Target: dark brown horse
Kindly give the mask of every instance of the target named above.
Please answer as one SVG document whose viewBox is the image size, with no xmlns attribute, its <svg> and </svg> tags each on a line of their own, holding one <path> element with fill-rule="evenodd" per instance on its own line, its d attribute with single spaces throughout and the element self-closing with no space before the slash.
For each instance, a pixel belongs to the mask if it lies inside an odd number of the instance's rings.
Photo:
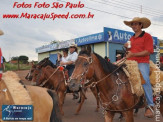
<svg viewBox="0 0 163 122">
<path fill-rule="evenodd" d="M 53 63 L 48 59 L 50 58 L 45 58 L 36 65 L 32 65 L 32 67 L 26 77 L 26 79 L 30 81 L 32 80 L 32 81 L 33 81 L 32 84 L 35 84 L 39 85 L 44 82 L 41 80 L 41 83 L 37 82 L 39 83 L 36 83 L 37 80 L 33 79 L 33 80 L 32 79 L 34 75 L 36 76 L 35 77 L 38 75 L 41 70 L 41 68 L 48 66 L 49 66 L 55 69 L 57 68 L 55 64 L 54 66 Z M 82 105 L 83 104 L 86 97 L 85 96 L 85 91 L 82 89 L 78 90 L 80 91 L 80 103 L 78 107 L 78 109 L 77 109 L 75 114 L 78 114 L 81 109 Z M 91 90 L 95 97 L 97 102 L 97 106 L 95 111 L 97 112 L 99 109 L 99 99 L 97 94 L 97 90 L 96 87 L 90 87 Z M 50 88 L 50 90 L 53 86 L 54 87 L 51 82 L 50 84 L 49 81 L 43 84 L 46 84 L 43 86 Z M 63 103 L 63 99 L 60 97 L 64 96 L 62 94 L 59 98 L 59 100 L 61 104 Z M 63 115 L 62 106 L 62 105 L 60 105 L 62 113 Z M 66 79 L 67 79 L 67 78 L 65 75 Z M 57 77 L 56 81 L 58 79 Z M 35 71 L 36 70 L 37 70 L 36 72 Z M 36 73 L 35 74 L 34 73 L 34 72 Z M 65 74 L 66 76 L 66 73 Z"/>
<path fill-rule="evenodd" d="M 29 86 L 27 85 L 25 86 L 19 83 L 18 76 L 13 72 L 6 72 L 4 76 L 3 74 L 3 80 L 0 81 L 0 105 L 1 106 L 4 105 L 33 105 L 34 109 L 33 111 L 34 115 L 33 122 L 62 122 L 58 104 L 57 96 L 55 92 L 51 90 L 47 90 L 46 88 L 43 88 L 35 86 Z M 2 116 L 2 108 L 0 107 L 0 120 L 1 122 Z M 25 122 L 24 120 L 23 122 Z"/>
<path fill-rule="evenodd" d="M 36 68 L 36 67 L 40 67 L 40 68 L 48 66 L 50 66 L 54 68 L 57 68 L 57 66 L 52 63 L 49 59 L 49 57 L 45 58 L 38 63 L 39 64 L 33 64 L 32 62 L 32 66 L 30 70 L 29 71 L 29 72 L 25 78 L 26 79 L 29 81 L 31 81 L 33 76 L 33 73 Z"/>
<path fill-rule="evenodd" d="M 66 81 L 64 74 L 64 72 L 59 70 L 59 66 L 58 68 L 52 68 L 51 66 L 47 66 L 45 67 L 40 68 L 42 69 L 37 68 L 34 70 L 33 77 L 33 82 L 36 82 L 36 85 L 41 85 L 41 86 L 45 84 L 46 83 L 47 83 L 51 86 L 53 86 L 54 90 L 56 90 L 59 97 L 59 103 L 62 115 L 64 114 L 63 110 L 62 109 L 63 105 L 66 92 L 67 87 L 66 84 L 67 84 Z M 75 114 L 79 114 L 79 110 L 80 111 L 85 99 L 86 99 L 85 95 L 85 91 L 84 90 L 80 88 L 78 91 L 80 92 L 81 96 L 81 101 L 77 109 Z M 97 106 L 96 111 L 98 111 L 99 107 L 99 100 L 98 98 L 96 89 L 93 87 L 91 87 L 91 90 L 95 96 L 97 100 Z"/>
<path fill-rule="evenodd" d="M 112 122 L 115 113 L 119 112 L 123 114 L 126 120 L 126 122 L 132 122 L 134 121 L 133 114 L 133 110 L 134 106 L 138 103 L 139 99 L 136 95 L 132 94 L 130 84 L 126 75 L 122 69 L 122 68 L 112 64 L 113 63 L 108 62 L 96 53 L 91 53 L 91 49 L 89 47 L 88 49 L 81 51 L 75 64 L 75 68 L 73 73 L 71 77 L 70 87 L 70 91 L 71 90 L 75 91 L 79 89 L 79 86 L 81 86 L 81 81 L 86 80 L 84 81 L 89 80 L 91 85 L 96 85 L 99 91 L 99 96 L 101 100 L 101 103 L 105 112 L 105 122 Z M 96 80 L 91 80 L 93 78 Z"/>
<path fill-rule="evenodd" d="M 64 72 L 62 71 L 60 71 L 59 67 L 57 68 L 53 68 L 50 66 L 45 66 L 47 67 L 43 67 L 40 69 L 41 68 L 36 68 L 33 73 L 33 77 L 32 80 L 34 83 L 35 81 L 37 86 L 44 86 L 46 84 L 51 87 L 51 85 L 56 92 L 57 92 L 59 99 L 59 104 L 62 116 L 63 114 L 64 116 L 64 113 L 62 109 L 63 105 L 66 92 L 67 88 L 67 85 L 66 80 L 64 74 Z"/>
</svg>

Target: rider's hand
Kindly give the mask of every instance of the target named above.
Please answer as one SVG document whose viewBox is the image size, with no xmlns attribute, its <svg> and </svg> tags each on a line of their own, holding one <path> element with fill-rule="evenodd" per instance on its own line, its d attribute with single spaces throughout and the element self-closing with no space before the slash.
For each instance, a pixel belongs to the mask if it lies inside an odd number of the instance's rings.
<svg viewBox="0 0 163 122">
<path fill-rule="evenodd" d="M 62 60 L 60 63 L 61 66 L 65 65 L 65 64 Z"/>
<path fill-rule="evenodd" d="M 134 56 L 134 55 L 135 54 L 130 51 L 129 50 L 126 56 L 126 58 L 130 58 Z"/>
<path fill-rule="evenodd" d="M 128 43 L 125 43 L 124 46 L 126 48 L 128 48 Z"/>
</svg>

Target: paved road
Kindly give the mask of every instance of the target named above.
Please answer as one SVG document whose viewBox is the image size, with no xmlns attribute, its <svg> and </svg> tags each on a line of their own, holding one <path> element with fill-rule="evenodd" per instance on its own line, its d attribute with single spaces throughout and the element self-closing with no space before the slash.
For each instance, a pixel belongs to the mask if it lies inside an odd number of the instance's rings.
<svg viewBox="0 0 163 122">
<path fill-rule="evenodd" d="M 72 100 L 72 95 L 67 93 L 65 101 L 63 108 L 65 115 L 63 117 L 63 122 L 104 122 L 103 114 L 101 108 L 99 112 L 95 112 L 96 104 L 95 98 L 94 97 L 90 90 L 88 90 L 87 94 L 86 94 L 88 99 L 84 102 L 83 106 L 79 114 L 80 115 L 74 115 L 75 112 L 78 105 L 77 100 Z M 156 122 L 155 118 L 151 119 L 144 117 L 144 109 L 140 109 L 140 110 L 137 115 L 137 116 L 134 117 L 135 122 Z M 25 79 L 24 78 L 27 73 L 27 71 L 17 71 L 17 75 L 18 73 L 20 77 L 25 83 L 29 84 L 29 82 L 25 81 Z M 113 122 L 119 122 L 118 118 L 119 116 L 119 114 L 116 114 Z M 163 122 L 163 118 L 161 116 L 160 121 L 160 122 L 162 121 Z M 124 122 L 124 119 L 121 121 Z"/>
</svg>

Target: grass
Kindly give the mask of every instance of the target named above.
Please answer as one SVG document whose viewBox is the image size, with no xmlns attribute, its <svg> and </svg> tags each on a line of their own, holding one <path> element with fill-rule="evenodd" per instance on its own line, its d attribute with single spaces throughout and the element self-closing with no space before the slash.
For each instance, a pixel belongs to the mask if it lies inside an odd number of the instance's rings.
<svg viewBox="0 0 163 122">
<path fill-rule="evenodd" d="M 19 70 L 18 68 L 18 64 L 5 63 L 5 71 L 9 71 L 22 70 L 29 70 L 31 66 L 27 64 L 19 64 Z"/>
</svg>

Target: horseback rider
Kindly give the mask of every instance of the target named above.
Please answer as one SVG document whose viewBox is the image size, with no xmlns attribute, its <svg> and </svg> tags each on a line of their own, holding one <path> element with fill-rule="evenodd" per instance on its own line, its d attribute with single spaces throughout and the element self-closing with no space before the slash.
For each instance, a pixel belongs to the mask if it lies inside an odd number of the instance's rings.
<svg viewBox="0 0 163 122">
<path fill-rule="evenodd" d="M 75 44 L 71 44 L 69 47 L 69 53 L 67 57 L 66 58 L 67 61 L 62 61 L 61 60 L 60 65 L 66 65 L 66 69 L 68 70 L 68 75 L 70 78 L 72 74 L 75 67 L 75 61 L 77 60 L 78 56 L 77 49 L 77 45 Z M 74 98 L 72 99 L 77 99 L 79 97 L 78 92 L 74 92 L 73 94 Z"/>
<path fill-rule="evenodd" d="M 75 67 L 75 61 L 76 61 L 78 56 L 77 51 L 77 45 L 75 44 L 71 44 L 69 48 L 69 53 L 67 58 L 66 56 L 66 60 L 68 61 L 62 61 L 61 60 L 60 65 L 66 65 L 66 68 L 68 71 L 69 78 L 71 76 L 73 71 Z"/>
<path fill-rule="evenodd" d="M 144 83 L 143 86 L 148 107 L 146 108 L 144 116 L 151 118 L 154 117 L 154 113 L 153 109 L 154 105 L 153 98 L 153 94 L 151 85 L 149 75 L 150 68 L 149 67 L 150 54 L 153 53 L 153 41 L 152 36 L 144 31 L 142 31 L 142 29 L 147 28 L 151 25 L 151 23 L 149 19 L 144 17 L 142 18 L 136 17 L 129 21 L 124 21 L 124 23 L 128 26 L 132 28 L 132 30 L 136 33 L 130 38 L 131 46 L 130 48 L 129 43 L 125 43 L 124 47 L 125 46 L 127 48 L 128 52 L 126 56 L 127 59 L 130 60 L 134 60 L 138 62 L 138 67 L 145 81 L 145 85 Z"/>
</svg>

